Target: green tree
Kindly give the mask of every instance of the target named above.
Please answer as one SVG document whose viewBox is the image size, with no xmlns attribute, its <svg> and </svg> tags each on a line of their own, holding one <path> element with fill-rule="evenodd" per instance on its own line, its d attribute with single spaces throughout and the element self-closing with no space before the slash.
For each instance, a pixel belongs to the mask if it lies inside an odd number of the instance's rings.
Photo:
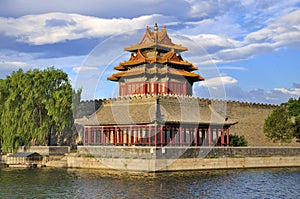
<svg viewBox="0 0 300 199">
<path fill-rule="evenodd" d="M 2 127 L 3 125 L 2 126 L 2 121 L 1 119 L 4 112 L 4 103 L 6 100 L 8 96 L 8 93 L 6 87 L 7 89 L 6 82 L 4 80 L 0 79 L 0 149 L 3 147 L 1 147 L 3 144 L 3 138 L 4 134 L 3 134 L 4 132 Z"/>
<path fill-rule="evenodd" d="M 286 103 L 285 104 L 287 107 L 289 115 L 294 119 L 294 135 L 297 140 L 297 142 L 300 142 L 300 97 L 297 99 L 292 98 Z"/>
<path fill-rule="evenodd" d="M 248 143 L 244 136 L 232 135 L 230 135 L 230 146 L 247 146 Z"/>
<path fill-rule="evenodd" d="M 295 130 L 294 135 L 297 140 L 297 142 L 300 142 L 300 115 L 296 117 L 295 118 Z"/>
<path fill-rule="evenodd" d="M 286 105 L 281 105 L 281 106 L 273 110 L 271 114 L 266 119 L 264 125 L 264 132 L 266 137 L 274 142 L 285 143 L 287 143 L 292 142 L 291 141 L 294 136 L 294 125 L 292 121 L 291 117 L 288 112 L 287 107 Z"/>
<path fill-rule="evenodd" d="M 300 96 L 298 99 L 290 98 L 287 103 L 282 104 L 285 105 L 287 108 L 289 115 L 295 117 L 300 116 Z"/>
<path fill-rule="evenodd" d="M 44 145 L 51 145 L 51 137 L 60 136 L 67 131 L 71 131 L 73 123 L 72 110 L 72 89 L 67 74 L 60 70 L 55 69 L 52 67 L 41 71 L 36 69 L 23 72 L 21 69 L 13 73 L 4 80 L 0 81 L 0 88 L 1 92 L 0 97 L 0 117 L 1 125 L 0 136 L 2 140 L 2 147 L 3 151 L 15 150 L 20 145 L 29 145 L 33 144 Z"/>
</svg>

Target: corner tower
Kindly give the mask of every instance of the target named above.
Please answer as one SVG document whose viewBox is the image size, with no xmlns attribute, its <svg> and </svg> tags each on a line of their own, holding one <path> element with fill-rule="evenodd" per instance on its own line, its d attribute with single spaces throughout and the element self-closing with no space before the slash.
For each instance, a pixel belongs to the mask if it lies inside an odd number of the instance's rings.
<svg viewBox="0 0 300 199">
<path fill-rule="evenodd" d="M 122 96 L 138 94 L 165 94 L 188 95 L 192 95 L 192 87 L 195 82 L 204 80 L 204 78 L 192 71 L 199 69 L 193 65 L 193 64 L 183 60 L 180 53 L 189 50 L 181 45 L 174 44 L 168 36 L 165 25 L 159 32 L 157 24 L 155 24 L 153 33 L 149 27 L 147 27 L 144 35 L 139 43 L 125 48 L 124 50 L 132 53 L 129 60 L 121 63 L 113 69 L 120 71 L 107 78 L 109 80 L 119 82 L 119 95 Z"/>
</svg>

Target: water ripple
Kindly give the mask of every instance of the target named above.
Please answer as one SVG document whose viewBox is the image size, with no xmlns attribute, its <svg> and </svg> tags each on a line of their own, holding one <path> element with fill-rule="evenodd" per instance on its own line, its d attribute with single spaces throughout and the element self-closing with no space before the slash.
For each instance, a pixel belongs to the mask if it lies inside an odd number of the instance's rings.
<svg viewBox="0 0 300 199">
<path fill-rule="evenodd" d="M 187 172 L 151 173 L 129 173 L 125 172 L 109 171 L 70 169 L 51 169 L 47 168 L 35 169 L 14 169 L 6 168 L 0 170 L 0 198 L 234 198 L 292 198 L 298 198 L 300 194 L 300 168 L 235 170 L 194 171 Z"/>
</svg>

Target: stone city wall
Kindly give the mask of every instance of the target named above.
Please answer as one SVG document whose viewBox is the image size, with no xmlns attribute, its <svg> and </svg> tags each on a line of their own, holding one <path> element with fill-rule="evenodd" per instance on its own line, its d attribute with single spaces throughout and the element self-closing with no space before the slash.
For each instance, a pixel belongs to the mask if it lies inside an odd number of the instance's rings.
<svg viewBox="0 0 300 199">
<path fill-rule="evenodd" d="M 239 135 L 239 136 L 243 135 L 248 142 L 248 146 L 279 146 L 279 143 L 274 143 L 266 138 L 264 134 L 263 127 L 265 120 L 276 107 L 279 107 L 276 105 L 266 104 L 262 104 L 243 102 L 235 102 L 227 101 L 226 112 L 229 117 L 238 120 L 238 123 L 230 128 L 230 134 Z M 285 143 L 282 145 L 289 146 L 300 146 L 294 139 L 291 143 Z"/>
</svg>

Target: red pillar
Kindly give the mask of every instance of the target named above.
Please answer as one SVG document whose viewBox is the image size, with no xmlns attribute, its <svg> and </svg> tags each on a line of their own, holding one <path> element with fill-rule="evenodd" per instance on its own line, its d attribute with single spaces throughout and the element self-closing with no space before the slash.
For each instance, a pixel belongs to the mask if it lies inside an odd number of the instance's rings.
<svg viewBox="0 0 300 199">
<path fill-rule="evenodd" d="M 216 140 L 215 144 L 218 145 L 218 139 L 219 137 L 218 128 L 216 128 Z"/>
<path fill-rule="evenodd" d="M 198 128 L 194 128 L 194 145 L 197 146 L 198 146 L 198 135 L 197 137 Z"/>
<path fill-rule="evenodd" d="M 158 92 L 158 83 L 156 82 L 152 83 L 154 84 L 154 93 L 157 94 Z"/>
<path fill-rule="evenodd" d="M 86 135 L 87 127 L 84 127 L 84 129 L 83 133 L 84 131 L 83 136 L 83 142 L 85 146 L 86 144 Z"/>
<path fill-rule="evenodd" d="M 123 129 L 119 128 L 119 145 L 122 145 L 123 144 L 122 139 L 122 130 Z"/>
<path fill-rule="evenodd" d="M 144 127 L 139 127 L 138 130 L 138 135 L 139 139 L 137 140 L 139 140 L 139 144 L 142 145 L 142 136 L 141 131 L 143 128 Z"/>
<path fill-rule="evenodd" d="M 212 144 L 212 139 L 211 132 L 211 128 L 208 128 L 208 143 L 210 147 Z"/>
<path fill-rule="evenodd" d="M 147 84 L 145 82 L 143 86 L 144 88 L 143 87 L 144 91 L 144 94 L 148 93 L 147 92 Z"/>
<path fill-rule="evenodd" d="M 99 139 L 100 137 L 100 143 L 102 146 L 103 142 L 103 127 L 101 127 L 100 132 Z"/>
<path fill-rule="evenodd" d="M 206 133 L 207 129 L 203 129 L 202 134 L 202 144 L 204 147 L 207 143 L 206 142 Z"/>
<path fill-rule="evenodd" d="M 112 143 L 111 142 L 111 131 L 109 127 L 108 129 L 108 144 Z"/>
<path fill-rule="evenodd" d="M 226 131 L 227 140 L 226 141 L 226 145 L 229 146 L 229 128 L 227 128 Z"/>
<path fill-rule="evenodd" d="M 174 146 L 176 146 L 177 142 L 176 144 L 177 136 L 177 129 L 174 127 L 172 127 L 172 129 L 174 137 L 173 138 L 174 142 Z"/>
<path fill-rule="evenodd" d="M 139 127 L 136 127 L 135 130 L 135 138 L 136 136 L 135 140 L 135 144 L 138 145 L 139 141 L 138 137 Z"/>
<path fill-rule="evenodd" d="M 121 133 L 122 134 L 121 139 L 122 145 L 126 144 L 125 143 L 124 138 L 125 133 L 124 135 L 124 128 L 122 128 Z"/>
<path fill-rule="evenodd" d="M 127 127 L 125 130 L 126 131 L 125 134 L 125 145 L 128 145 L 129 143 L 129 137 L 128 139 L 129 136 L 128 135 L 129 131 Z"/>
<path fill-rule="evenodd" d="M 163 126 L 160 126 L 160 142 L 162 148 L 163 145 Z"/>
<path fill-rule="evenodd" d="M 119 131 L 117 127 L 115 127 L 116 141 L 116 145 L 119 145 L 120 143 L 120 128 Z"/>
<path fill-rule="evenodd" d="M 131 126 L 129 129 L 129 136 L 130 142 L 129 140 L 129 145 L 132 146 L 133 142 L 132 128 Z"/>
<path fill-rule="evenodd" d="M 94 134 L 94 144 L 93 142 L 94 145 L 97 144 L 96 136 L 97 132 L 95 127 L 93 130 Z"/>
<path fill-rule="evenodd" d="M 88 143 L 90 146 L 91 142 L 91 128 L 89 126 L 88 131 Z"/>
<path fill-rule="evenodd" d="M 186 143 L 189 147 L 190 145 L 191 136 L 190 133 L 190 128 L 188 128 L 188 134 L 186 129 L 186 131 L 185 131 L 187 143 Z"/>
<path fill-rule="evenodd" d="M 179 128 L 180 132 L 179 141 L 181 147 L 182 145 L 182 127 Z"/>
<path fill-rule="evenodd" d="M 154 139 L 154 145 L 157 146 L 157 126 L 155 126 L 154 129 L 154 135 L 155 133 L 154 137 L 155 141 Z"/>
<path fill-rule="evenodd" d="M 116 143 L 116 135 L 115 128 L 112 128 L 111 130 L 113 139 L 112 142 L 113 140 L 113 145 L 117 144 Z"/>
<path fill-rule="evenodd" d="M 221 146 L 225 145 L 224 144 L 224 128 L 222 128 L 221 133 Z"/>
<path fill-rule="evenodd" d="M 151 134 L 151 126 L 149 126 L 148 131 L 149 142 L 149 146 L 151 146 L 152 137 Z"/>
<path fill-rule="evenodd" d="M 108 144 L 107 143 L 107 139 L 108 133 L 106 128 L 104 128 L 104 133 L 105 131 L 104 136 L 104 145 Z"/>
<path fill-rule="evenodd" d="M 171 146 L 173 145 L 172 141 L 173 143 L 173 131 L 171 127 L 169 127 L 169 145 Z"/>
</svg>

